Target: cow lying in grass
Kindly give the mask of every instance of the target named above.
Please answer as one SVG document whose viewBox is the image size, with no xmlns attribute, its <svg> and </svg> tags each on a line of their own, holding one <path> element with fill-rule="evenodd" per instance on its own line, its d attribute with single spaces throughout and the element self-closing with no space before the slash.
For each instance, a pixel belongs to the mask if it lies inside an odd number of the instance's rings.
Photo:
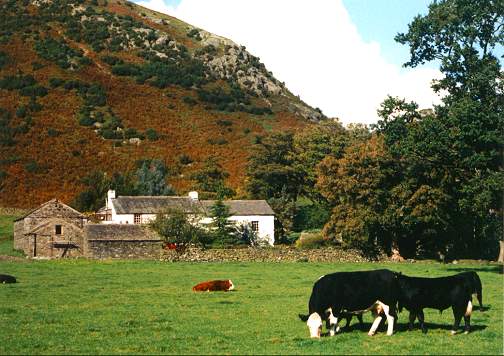
<svg viewBox="0 0 504 356">
<path fill-rule="evenodd" d="M 4 284 L 7 283 L 16 283 L 16 278 L 12 276 L 8 275 L 0 274 L 0 283 Z"/>
<path fill-rule="evenodd" d="M 234 285 L 232 281 L 230 280 L 211 280 L 213 281 L 208 281 L 200 283 L 196 285 L 191 289 L 194 291 L 208 291 L 206 292 L 215 291 L 229 291 L 234 290 Z"/>
<path fill-rule="evenodd" d="M 465 327 L 465 332 L 468 333 L 470 329 L 470 318 L 472 311 L 472 294 L 474 290 L 473 281 L 474 276 L 466 274 L 460 274 L 452 276 L 435 278 L 411 277 L 403 275 L 398 275 L 399 288 L 400 292 L 399 297 L 399 312 L 404 307 L 410 312 L 409 319 L 409 329 L 412 330 L 414 321 L 418 317 L 423 334 L 427 332 L 424 321 L 423 308 L 432 308 L 441 311 L 450 307 L 452 308 L 454 317 L 454 322 L 451 333 L 454 334 L 457 332 L 462 317 L 464 317 Z"/>
<path fill-rule="evenodd" d="M 388 323 L 387 335 L 392 335 L 397 301 L 397 274 L 384 268 L 383 270 L 352 272 L 342 272 L 330 274 L 321 277 L 314 284 L 308 307 L 309 315 L 299 315 L 301 320 L 306 321 L 312 338 L 319 338 L 322 330 L 322 321 L 326 320 L 326 327 L 332 337 L 338 330 L 338 319 L 353 314 L 361 314 L 367 311 L 371 311 L 374 317 L 374 321 L 368 335 L 374 335 L 379 324 L 382 319 L 382 313 L 386 316 Z"/>
</svg>

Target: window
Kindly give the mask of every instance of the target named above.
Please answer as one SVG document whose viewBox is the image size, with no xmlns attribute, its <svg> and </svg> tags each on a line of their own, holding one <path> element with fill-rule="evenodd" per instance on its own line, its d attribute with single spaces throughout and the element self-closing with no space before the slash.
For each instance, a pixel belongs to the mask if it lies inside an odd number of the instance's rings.
<svg viewBox="0 0 504 356">
<path fill-rule="evenodd" d="M 254 232 L 258 232 L 259 230 L 259 222 L 257 221 L 252 221 L 251 223 L 252 229 Z"/>
<path fill-rule="evenodd" d="M 55 234 L 57 235 L 61 235 L 62 233 L 62 226 L 60 225 L 55 225 Z"/>
<path fill-rule="evenodd" d="M 134 224 L 141 224 L 141 214 L 134 214 Z"/>
</svg>

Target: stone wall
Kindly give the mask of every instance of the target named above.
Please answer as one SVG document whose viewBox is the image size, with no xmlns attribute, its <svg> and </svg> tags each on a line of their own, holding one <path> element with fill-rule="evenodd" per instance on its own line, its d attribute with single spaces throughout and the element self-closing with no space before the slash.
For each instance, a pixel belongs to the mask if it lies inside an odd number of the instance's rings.
<svg viewBox="0 0 504 356">
<path fill-rule="evenodd" d="M 110 258 L 121 258 L 126 259 L 130 258 L 151 259 L 158 259 L 161 257 L 162 249 L 162 242 L 154 240 L 141 241 L 135 240 L 88 240 L 86 246 L 86 257 L 99 259 Z"/>
<path fill-rule="evenodd" d="M 292 246 L 276 246 L 272 248 L 246 248 L 224 249 L 209 249 L 205 250 L 197 248 L 189 248 L 185 252 L 180 254 L 173 250 L 163 250 L 162 260 L 173 262 L 178 261 L 197 262 L 233 262 L 237 261 L 244 262 L 365 262 L 369 260 L 361 256 L 360 253 L 354 250 L 346 250 L 335 247 L 329 247 L 318 249 L 299 249 Z"/>
</svg>

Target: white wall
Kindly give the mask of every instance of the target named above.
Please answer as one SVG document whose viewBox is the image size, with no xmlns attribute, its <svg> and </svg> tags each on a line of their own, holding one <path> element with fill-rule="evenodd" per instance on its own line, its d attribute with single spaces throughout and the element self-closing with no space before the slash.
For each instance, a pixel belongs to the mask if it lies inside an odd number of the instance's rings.
<svg viewBox="0 0 504 356">
<path fill-rule="evenodd" d="M 259 225 L 258 237 L 266 242 L 270 245 L 274 245 L 274 216 L 255 215 L 247 216 L 232 216 L 228 219 L 239 224 L 250 224 L 251 226 L 252 221 L 258 221 Z M 102 222 L 105 224 L 134 224 L 134 214 L 117 214 L 113 206 L 112 207 L 112 220 Z M 141 223 L 144 224 L 148 223 L 156 218 L 156 214 L 141 214 Z M 208 217 L 204 217 L 197 222 L 204 225 L 212 223 L 212 219 Z"/>
<path fill-rule="evenodd" d="M 274 216 L 268 216 L 259 215 L 255 216 L 231 216 L 228 220 L 235 221 L 240 224 L 251 224 L 252 221 L 258 221 L 259 227 L 258 235 L 260 239 L 266 241 L 270 245 L 274 245 Z"/>
</svg>

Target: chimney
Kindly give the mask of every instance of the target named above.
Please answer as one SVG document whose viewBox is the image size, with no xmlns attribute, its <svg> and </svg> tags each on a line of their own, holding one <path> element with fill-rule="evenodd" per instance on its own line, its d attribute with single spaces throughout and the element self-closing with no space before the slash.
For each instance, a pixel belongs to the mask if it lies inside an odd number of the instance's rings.
<svg viewBox="0 0 504 356">
<path fill-rule="evenodd" d="M 111 209 L 112 207 L 112 199 L 115 199 L 116 197 L 116 195 L 115 190 L 108 190 L 107 194 L 106 205 L 106 209 Z"/>
<path fill-rule="evenodd" d="M 192 200 L 196 200 L 200 199 L 198 197 L 198 192 L 196 191 L 192 191 L 188 193 L 189 198 Z"/>
</svg>

